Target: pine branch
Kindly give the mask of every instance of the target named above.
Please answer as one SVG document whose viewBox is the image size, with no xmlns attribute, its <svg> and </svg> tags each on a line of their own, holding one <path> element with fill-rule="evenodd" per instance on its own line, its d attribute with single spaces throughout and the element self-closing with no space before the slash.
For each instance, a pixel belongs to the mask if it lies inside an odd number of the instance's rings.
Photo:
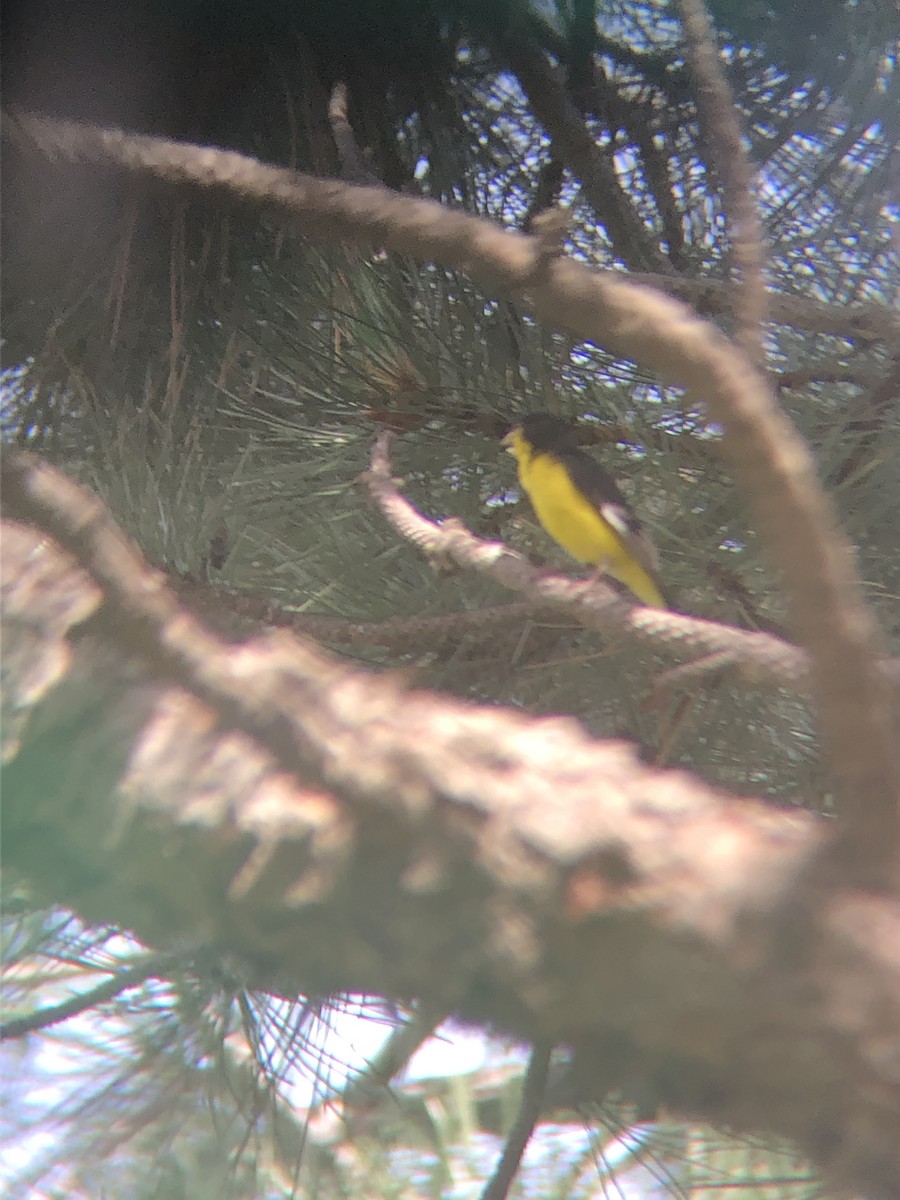
<svg viewBox="0 0 900 1200">
<path fill-rule="evenodd" d="M 282 635 L 228 648 L 181 611 L 94 505 L 44 467 L 24 493 L 79 557 L 81 568 L 49 540 L 6 533 L 3 561 L 8 703 L 20 719 L 4 775 L 5 867 L 43 895 L 74 905 L 86 920 L 128 927 L 149 945 L 184 938 L 235 957 L 251 982 L 282 993 L 420 995 L 430 1008 L 570 1046 L 583 1102 L 602 1099 L 595 1088 L 608 1078 L 611 1053 L 625 1077 L 639 1076 L 662 1105 L 740 1128 L 767 1127 L 794 1138 L 835 1180 L 888 1200 L 900 1167 L 895 1131 L 900 1099 L 885 1047 L 900 1025 L 896 956 L 900 919 L 897 895 L 845 885 L 824 858 L 834 827 L 806 814 L 730 798 L 683 773 L 650 770 L 622 745 L 590 740 L 575 723 L 467 705 L 334 665 Z M 3 481 L 5 505 L 23 509 L 7 465 Z"/>
<path fill-rule="evenodd" d="M 306 233 L 380 245 L 465 271 L 485 287 L 527 299 L 536 316 L 649 366 L 666 383 L 681 387 L 723 427 L 722 448 L 786 582 L 795 628 L 812 655 L 814 690 L 841 809 L 848 814 L 846 854 L 854 859 L 860 881 L 881 882 L 897 873 L 900 843 L 897 791 L 900 763 L 890 694 L 877 661 L 883 656 L 881 635 L 864 601 L 852 547 L 841 533 L 834 508 L 818 484 L 812 453 L 779 407 L 766 381 L 739 350 L 714 328 L 668 298 L 561 256 L 547 263 L 539 240 L 508 232 L 429 201 L 310 177 L 262 164 L 240 155 L 37 118 L 5 117 L 2 135 L 50 154 L 115 165 L 182 185 L 190 184 L 302 220 Z"/>
<path fill-rule="evenodd" d="M 481 1200 L 506 1200 L 521 1163 L 522 1157 L 539 1119 L 544 1102 L 551 1055 L 553 1047 L 547 1043 L 537 1043 L 533 1046 L 523 1084 L 519 1109 L 514 1123 L 509 1133 L 500 1159 L 493 1175 L 482 1191 Z"/>
<path fill-rule="evenodd" d="M 539 48 L 525 39 L 509 34 L 500 42 L 500 49 L 519 81 L 533 111 L 550 138 L 555 154 L 580 180 L 586 197 L 598 219 L 607 229 L 614 253 L 620 260 L 633 269 L 651 269 L 664 273 L 672 269 L 655 244 L 652 234 L 636 214 L 631 201 L 626 195 L 611 163 L 597 146 L 574 104 L 570 101 L 553 69 Z"/>
<path fill-rule="evenodd" d="M 112 1000 L 123 992 L 139 985 L 152 977 L 165 977 L 177 960 L 170 955 L 154 955 L 145 955 L 142 961 L 131 967 L 113 972 L 109 979 L 105 980 L 92 989 L 77 994 L 58 1004 L 42 1008 L 24 1016 L 10 1019 L 0 1024 L 0 1040 L 19 1038 L 31 1033 L 46 1029 Z"/>
<path fill-rule="evenodd" d="M 731 244 L 731 256 L 738 278 L 735 312 L 736 320 L 736 340 L 751 360 L 761 367 L 765 364 L 761 329 L 767 313 L 767 297 L 764 278 L 765 248 L 761 225 L 756 212 L 752 171 L 744 144 L 737 110 L 720 63 L 715 33 L 702 0 L 678 0 L 691 72 L 694 78 L 700 123 L 706 134 L 705 141 L 715 161 L 717 173 L 723 182 L 723 202 Z"/>
</svg>

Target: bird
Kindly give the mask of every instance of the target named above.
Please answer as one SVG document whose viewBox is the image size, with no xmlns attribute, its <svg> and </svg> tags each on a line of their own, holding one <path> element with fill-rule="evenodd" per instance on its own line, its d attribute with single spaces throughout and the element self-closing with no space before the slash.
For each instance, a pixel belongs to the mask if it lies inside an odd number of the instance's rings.
<svg viewBox="0 0 900 1200">
<path fill-rule="evenodd" d="M 579 447 L 576 428 L 565 420 L 543 411 L 529 414 L 503 438 L 503 444 L 516 459 L 519 482 L 529 498 L 542 528 L 575 560 L 596 566 L 598 574 L 605 572 L 627 588 L 643 604 L 659 608 L 671 608 L 660 580 L 658 555 L 642 525 L 611 475 L 593 458 Z"/>
</svg>

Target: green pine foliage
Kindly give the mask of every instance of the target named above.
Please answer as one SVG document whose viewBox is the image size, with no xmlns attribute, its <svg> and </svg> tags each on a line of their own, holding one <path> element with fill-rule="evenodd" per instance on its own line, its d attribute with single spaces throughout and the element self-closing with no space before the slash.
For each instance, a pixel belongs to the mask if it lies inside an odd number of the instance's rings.
<svg viewBox="0 0 900 1200">
<path fill-rule="evenodd" d="M 730 622 L 742 619 L 732 577 L 766 620 L 786 619 L 778 583 L 716 452 L 717 430 L 634 364 L 540 326 L 531 316 L 448 270 L 314 241 L 269 219 L 114 184 L 103 219 L 49 239 L 62 267 L 52 272 L 20 213 L 14 166 L 10 217 L 23 235 L 7 249 L 3 410 L 5 440 L 37 449 L 96 489 L 151 561 L 180 581 L 199 582 L 219 593 L 210 623 L 230 634 L 246 629 L 230 598 L 262 597 L 290 613 L 351 623 L 439 617 L 507 602 L 508 595 L 487 582 L 440 572 L 386 528 L 358 484 L 377 430 L 395 427 L 394 468 L 416 506 L 570 571 L 520 500 L 500 438 L 515 417 L 539 407 L 579 419 L 639 510 L 660 549 L 664 577 L 686 611 Z M 327 1142 L 292 1098 L 299 1075 L 313 1076 L 317 1101 L 336 1094 L 334 1014 L 356 1000 L 288 1001 L 247 992 L 236 964 L 196 965 L 203 948 L 189 947 L 141 983 L 7 1050 L 6 1181 L 11 1195 L 89 1197 L 477 1196 L 514 1115 L 523 1058 L 498 1046 L 499 1067 L 426 1085 L 401 1083 L 353 1138 Z M 519 229 L 555 150 L 502 51 L 507 35 L 526 36 L 575 73 L 584 59 L 577 14 L 588 8 L 607 98 L 571 97 L 653 245 L 684 275 L 722 280 L 728 267 L 716 181 L 698 132 L 672 8 L 661 0 L 484 6 L 451 0 L 447 4 L 355 5 L 369 22 L 331 21 L 332 6 L 309 6 L 309 26 L 270 38 L 263 21 L 252 32 L 237 103 L 197 118 L 204 137 L 321 175 L 337 172 L 324 109 L 339 63 L 350 61 L 351 119 L 372 171 L 387 182 Z M 897 76 L 883 4 L 831 4 L 814 41 L 822 5 L 717 3 L 711 9 L 728 35 L 727 61 L 756 166 L 772 294 L 834 306 L 897 300 L 897 208 L 889 190 L 891 150 L 898 140 Z M 724 684 L 702 697 L 677 729 L 648 701 L 666 659 L 556 620 L 533 618 L 486 640 L 476 631 L 433 645 L 322 640 L 353 662 L 408 671 L 419 684 L 536 713 L 572 713 L 593 732 L 669 748 L 669 761 L 782 804 L 828 805 L 809 708 L 796 695 Z M 894 395 L 873 411 L 866 400 L 895 350 L 876 335 L 849 336 L 779 318 L 766 328 L 770 370 L 803 380 L 781 390 L 786 409 L 811 443 L 860 555 L 870 597 L 896 640 L 900 567 L 895 542 L 900 432 Z M 659 1119 L 648 1124 L 623 1096 L 604 1113 L 557 1113 L 535 1139 L 515 1195 L 811 1199 L 820 1186 L 787 1149 Z M 66 914 L 34 910 L 23 894 L 5 917 L 6 1018 L 27 1016 L 143 962 L 146 952 L 117 931 L 85 930 Z M 629 258 L 571 168 L 561 170 L 558 198 L 571 207 L 567 252 L 598 267 L 619 269 Z M 363 1001 L 364 1018 L 396 1025 L 409 1015 Z M 60 192 L 50 167 L 40 187 Z"/>
</svg>

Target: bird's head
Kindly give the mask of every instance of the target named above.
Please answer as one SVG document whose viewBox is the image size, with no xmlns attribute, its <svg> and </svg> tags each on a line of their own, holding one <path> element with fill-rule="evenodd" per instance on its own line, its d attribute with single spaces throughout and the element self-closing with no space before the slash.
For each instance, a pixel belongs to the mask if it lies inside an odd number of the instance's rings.
<svg viewBox="0 0 900 1200">
<path fill-rule="evenodd" d="M 573 425 L 566 421 L 549 413 L 538 412 L 526 416 L 521 423 L 512 429 L 503 440 L 503 444 L 517 459 L 527 453 L 556 452 L 578 448 L 577 431 Z"/>
</svg>

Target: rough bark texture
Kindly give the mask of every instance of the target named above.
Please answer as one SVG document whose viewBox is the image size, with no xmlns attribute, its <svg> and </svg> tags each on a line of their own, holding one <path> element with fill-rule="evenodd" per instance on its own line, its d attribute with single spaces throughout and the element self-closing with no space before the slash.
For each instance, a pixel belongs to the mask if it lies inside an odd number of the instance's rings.
<svg viewBox="0 0 900 1200">
<path fill-rule="evenodd" d="M 118 922 L 155 947 L 192 946 L 237 957 L 256 985 L 289 994 L 344 990 L 422 997 L 429 1005 L 529 1037 L 571 1044 L 578 1096 L 599 1099 L 610 1086 L 634 1085 L 674 1108 L 741 1129 L 769 1129 L 795 1139 L 831 1176 L 873 1196 L 894 1197 L 900 1172 L 900 899 L 895 895 L 844 891 L 822 867 L 829 829 L 813 816 L 725 796 L 683 773 L 649 770 L 623 744 L 592 742 L 571 719 L 533 719 L 425 693 L 334 663 L 283 634 L 221 650 L 252 698 L 257 679 L 277 670 L 294 744 L 293 770 L 188 691 L 170 685 L 148 655 L 127 653 L 128 635 L 109 600 L 67 554 L 29 528 L 4 525 L 3 586 L 6 673 L 4 839 L 7 870 L 41 897 L 69 905 L 90 922 Z"/>
</svg>

